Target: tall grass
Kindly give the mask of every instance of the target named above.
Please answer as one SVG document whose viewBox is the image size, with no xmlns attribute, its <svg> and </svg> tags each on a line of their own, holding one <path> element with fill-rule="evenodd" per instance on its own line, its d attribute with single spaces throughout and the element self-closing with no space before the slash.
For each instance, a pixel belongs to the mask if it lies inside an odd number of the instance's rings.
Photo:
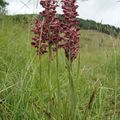
<svg viewBox="0 0 120 120">
<path fill-rule="evenodd" d="M 66 120 L 70 120 L 72 116 L 74 109 L 71 105 L 70 101 L 71 97 L 76 98 L 76 109 L 74 114 L 75 116 L 74 120 L 84 120 L 82 119 L 91 120 L 120 120 L 120 87 L 119 89 L 120 81 L 120 62 L 120 49 L 119 47 L 120 43 L 119 38 L 117 39 L 105 34 L 94 31 L 88 30 L 81 30 L 81 43 L 80 56 L 73 62 L 71 75 L 74 82 L 74 90 L 77 97 L 71 96 L 71 90 L 69 84 L 68 72 L 66 68 L 66 60 L 62 50 L 57 53 L 55 59 L 52 60 L 50 64 L 50 77 L 48 74 L 48 55 L 42 57 L 40 66 L 39 56 L 35 55 L 35 50 L 31 46 L 30 42 L 32 36 L 30 31 L 32 20 L 30 24 L 26 25 L 23 23 L 14 23 L 10 18 L 4 17 L 0 23 L 0 119 L 7 120 L 46 120 L 52 119 L 53 120 L 57 119 Z M 49 96 L 49 89 L 48 82 L 51 78 L 51 88 L 50 86 L 51 99 Z M 104 42 L 100 43 L 101 39 Z"/>
</svg>

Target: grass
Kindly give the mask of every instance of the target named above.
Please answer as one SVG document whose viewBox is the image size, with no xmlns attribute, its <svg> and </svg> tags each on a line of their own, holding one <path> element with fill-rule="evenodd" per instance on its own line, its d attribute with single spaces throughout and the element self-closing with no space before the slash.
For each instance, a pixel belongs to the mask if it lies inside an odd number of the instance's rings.
<svg viewBox="0 0 120 120">
<path fill-rule="evenodd" d="M 42 76 L 40 78 L 40 70 L 39 57 L 36 55 L 35 50 L 31 45 L 32 32 L 30 32 L 31 28 L 32 20 L 27 26 L 23 23 L 16 23 L 7 18 L 3 18 L 0 22 L 0 120 L 58 120 L 58 115 L 60 120 L 71 120 L 70 107 L 70 96 L 69 79 L 68 79 L 65 61 L 65 57 L 63 51 L 59 51 L 58 58 L 58 67 L 56 67 L 56 58 L 54 54 L 52 55 L 51 70 L 51 78 L 49 78 L 48 73 L 48 55 L 42 57 L 41 62 L 41 72 Z M 72 74 L 74 82 L 75 91 L 77 96 L 76 101 L 77 99 L 76 115 L 75 120 L 120 120 L 120 56 L 120 38 L 114 38 L 108 35 L 98 32 L 90 30 L 81 30 L 81 37 L 80 62 L 77 58 L 73 64 L 73 70 Z M 49 79 L 51 79 L 51 86 L 50 90 L 51 94 L 51 98 L 49 98 Z M 60 87 L 60 91 L 58 91 L 58 84 Z M 57 78 L 60 82 L 58 83 Z M 57 70 L 59 72 L 57 75 Z"/>
</svg>

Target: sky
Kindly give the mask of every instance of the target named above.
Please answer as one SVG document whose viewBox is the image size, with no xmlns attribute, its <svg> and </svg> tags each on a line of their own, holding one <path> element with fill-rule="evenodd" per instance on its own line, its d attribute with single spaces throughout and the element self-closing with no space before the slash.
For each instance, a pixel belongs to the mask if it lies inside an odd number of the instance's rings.
<svg viewBox="0 0 120 120">
<path fill-rule="evenodd" d="M 79 14 L 79 17 L 84 19 L 88 19 L 95 20 L 97 22 L 102 22 L 104 24 L 108 24 L 113 25 L 117 27 L 120 27 L 120 0 L 77 0 L 77 5 L 78 3 L 79 7 L 77 10 Z M 39 13 L 39 11 L 42 11 L 42 7 L 39 4 L 39 0 L 7 0 L 5 1 L 9 2 L 9 6 L 7 7 L 8 11 L 8 14 L 14 15 L 15 14 L 24 14 Z M 58 13 L 62 13 L 62 11 L 59 7 L 58 9 Z"/>
</svg>

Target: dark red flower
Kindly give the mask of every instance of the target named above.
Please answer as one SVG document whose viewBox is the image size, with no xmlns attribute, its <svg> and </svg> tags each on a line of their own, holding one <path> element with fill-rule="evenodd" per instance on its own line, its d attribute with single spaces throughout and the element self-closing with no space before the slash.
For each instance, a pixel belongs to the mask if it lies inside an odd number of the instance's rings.
<svg viewBox="0 0 120 120">
<path fill-rule="evenodd" d="M 62 24 L 62 30 L 64 34 L 64 41 L 62 45 L 61 46 L 63 49 L 64 47 L 66 57 L 71 60 L 71 62 L 76 58 L 79 52 L 79 37 L 80 39 L 79 28 L 76 26 L 78 26 L 78 22 L 77 18 L 78 14 L 76 11 L 76 10 L 78 7 L 78 5 L 76 5 L 76 0 L 62 0 L 63 17 Z"/>
<path fill-rule="evenodd" d="M 80 35 L 79 33 L 78 22 L 77 18 L 78 14 L 76 11 L 76 10 L 78 7 L 78 5 L 76 5 L 76 0 L 62 0 L 63 18 L 61 19 L 58 18 L 56 13 L 57 13 L 56 9 L 58 6 L 58 0 L 41 0 L 40 3 L 44 9 L 41 13 L 40 11 L 39 17 L 35 20 L 35 25 L 33 31 L 35 35 L 32 40 L 33 40 L 32 44 L 37 50 L 38 54 L 43 54 L 48 52 L 48 47 L 51 47 L 52 50 L 55 51 L 59 48 L 63 48 L 65 50 L 65 54 L 67 58 L 71 60 L 71 62 L 76 58 L 79 52 L 79 39 Z M 62 38 L 61 36 L 60 34 L 62 34 Z M 42 19 L 39 18 L 42 17 Z"/>
<path fill-rule="evenodd" d="M 43 54 L 47 52 L 48 52 L 48 46 L 54 46 L 59 43 L 60 39 L 61 41 L 60 32 L 60 23 L 58 18 L 57 17 L 56 12 L 56 8 L 58 7 L 57 3 L 58 4 L 57 0 L 41 0 L 40 3 L 44 9 L 42 12 L 40 12 L 39 16 L 43 18 L 41 19 L 37 18 L 35 22 L 35 25 L 33 30 L 32 31 L 34 32 L 35 36 L 34 35 L 32 44 L 36 49 L 37 47 L 37 51 L 39 54 Z"/>
</svg>

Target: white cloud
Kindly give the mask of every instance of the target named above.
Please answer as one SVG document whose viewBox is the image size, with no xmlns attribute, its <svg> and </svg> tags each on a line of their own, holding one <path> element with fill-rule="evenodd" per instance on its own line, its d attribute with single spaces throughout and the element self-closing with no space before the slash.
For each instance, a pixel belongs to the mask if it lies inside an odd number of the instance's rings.
<svg viewBox="0 0 120 120">
<path fill-rule="evenodd" d="M 14 14 L 25 14 L 29 13 L 27 14 L 33 13 L 37 13 L 38 11 L 38 0 L 8 0 L 9 4 L 9 5 L 7 9 L 8 9 L 8 13 L 13 15 Z M 42 8 L 43 7 L 39 7 L 40 11 Z"/>
<path fill-rule="evenodd" d="M 91 19 L 97 21 L 97 22 L 101 22 L 101 21 L 106 24 L 110 24 L 112 25 L 119 26 L 120 28 L 120 14 L 119 16 L 120 8 L 120 2 L 117 2 L 117 0 L 87 0 L 89 1 L 85 0 L 84 1 L 86 2 L 83 2 L 83 0 L 78 0 L 77 2 L 79 5 L 78 12 L 81 18 L 87 19 Z M 42 8 L 39 4 L 39 0 L 6 0 L 11 4 L 8 7 L 9 14 L 18 14 L 33 13 L 37 13 L 42 10 Z M 58 9 L 59 13 L 62 13 L 61 9 Z"/>
<path fill-rule="evenodd" d="M 97 20 L 95 21 L 100 22 L 102 21 L 105 24 L 109 24 L 113 25 L 118 26 L 120 27 L 120 17 L 119 13 L 120 11 L 120 3 L 116 2 L 118 1 L 112 0 L 89 0 L 85 2 L 78 1 L 80 2 L 78 2 L 80 6 L 78 10 L 78 12 L 80 13 L 80 17 L 82 18 L 89 19 Z"/>
</svg>

